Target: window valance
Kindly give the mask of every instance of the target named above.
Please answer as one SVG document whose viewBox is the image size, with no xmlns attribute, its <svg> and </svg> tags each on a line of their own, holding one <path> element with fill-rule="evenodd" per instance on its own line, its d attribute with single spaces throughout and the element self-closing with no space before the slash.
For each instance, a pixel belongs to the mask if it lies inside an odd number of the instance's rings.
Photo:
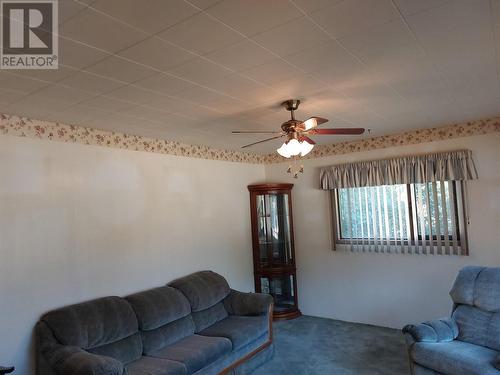
<svg viewBox="0 0 500 375">
<path fill-rule="evenodd" d="M 320 172 L 320 185 L 323 190 L 330 190 L 340 188 L 348 188 L 387 185 L 419 183 L 442 181 L 470 180 L 478 178 L 477 171 L 470 150 L 459 150 L 461 151 L 446 152 L 381 160 L 368 161 L 336 165 L 322 168 Z"/>
</svg>

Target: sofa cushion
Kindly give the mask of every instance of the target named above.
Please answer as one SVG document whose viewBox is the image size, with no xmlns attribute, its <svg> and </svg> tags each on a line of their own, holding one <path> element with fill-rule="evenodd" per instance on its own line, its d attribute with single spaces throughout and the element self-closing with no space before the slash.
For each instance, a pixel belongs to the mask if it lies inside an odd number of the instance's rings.
<svg viewBox="0 0 500 375">
<path fill-rule="evenodd" d="M 228 313 L 224 306 L 224 305 L 221 301 L 215 305 L 209 308 L 202 311 L 194 312 L 193 311 L 192 316 L 196 328 L 195 332 L 199 332 L 212 325 L 224 319 L 228 316 Z"/>
<path fill-rule="evenodd" d="M 482 310 L 476 307 L 465 305 L 459 305 L 453 313 L 452 317 L 457 323 L 459 330 L 458 340 L 482 346 L 486 346 L 489 333 L 489 326 L 493 313 Z"/>
<path fill-rule="evenodd" d="M 169 285 L 181 291 L 189 301 L 193 312 L 204 310 L 216 304 L 224 299 L 230 292 L 229 286 L 226 280 L 220 275 L 211 271 L 200 271 L 179 279 L 172 281 Z"/>
<path fill-rule="evenodd" d="M 126 300 L 119 297 L 105 297 L 102 298 L 66 307 L 52 311 L 44 315 L 41 319 L 50 327 L 58 341 L 64 345 L 77 346 L 83 349 L 90 349 L 118 341 L 126 338 L 138 332 L 138 324 L 136 316 L 132 308 Z"/>
<path fill-rule="evenodd" d="M 188 374 L 192 374 L 200 369 L 209 365 L 225 355 L 231 353 L 232 345 L 229 339 L 221 337 L 212 337 L 197 335 L 192 335 L 185 338 L 180 341 L 151 354 L 151 356 L 161 358 L 177 361 L 182 363 L 186 366 Z"/>
<path fill-rule="evenodd" d="M 142 331 L 141 333 L 143 341 L 144 354 L 149 355 L 152 353 L 193 334 L 195 329 L 191 316 L 187 316 L 183 318 L 165 325 L 156 329 L 148 331 Z"/>
<path fill-rule="evenodd" d="M 155 288 L 128 296 L 126 299 L 131 305 L 137 316 L 140 330 L 152 330 L 169 323 L 184 317 L 191 313 L 191 308 L 189 302 L 180 291 L 171 287 L 166 286 Z"/>
<path fill-rule="evenodd" d="M 500 267 L 486 267 L 478 275 L 475 283 L 474 292 L 474 305 L 486 311 L 493 312 L 500 312 Z"/>
<path fill-rule="evenodd" d="M 415 343 L 412 347 L 411 351 L 411 355 L 414 361 L 422 366 L 432 369 L 446 375 L 498 375 L 498 371 L 494 368 L 494 361 L 498 353 L 493 350 L 476 345 L 456 340 L 451 342 L 430 343 L 424 342 Z"/>
<path fill-rule="evenodd" d="M 157 358 L 149 357 L 141 357 L 141 358 L 126 366 L 127 375 L 187 375 L 187 370 L 185 366 L 181 363 L 169 360 Z"/>
<path fill-rule="evenodd" d="M 110 357 L 118 360 L 124 364 L 126 364 L 136 360 L 142 356 L 143 348 L 140 333 L 137 333 L 133 335 L 121 340 L 101 346 L 90 349 L 87 349 L 89 353 Z"/>
<path fill-rule="evenodd" d="M 477 278 L 479 274 L 485 267 L 471 266 L 467 266 L 460 270 L 457 276 L 450 292 L 450 295 L 455 304 L 461 304 L 474 305 L 474 295 L 475 283 Z"/>
<path fill-rule="evenodd" d="M 233 350 L 237 350 L 266 334 L 268 331 L 268 318 L 265 316 L 229 316 L 229 317 L 215 324 L 200 332 L 199 334 L 206 336 L 225 337 L 231 340 L 233 346 Z"/>
</svg>

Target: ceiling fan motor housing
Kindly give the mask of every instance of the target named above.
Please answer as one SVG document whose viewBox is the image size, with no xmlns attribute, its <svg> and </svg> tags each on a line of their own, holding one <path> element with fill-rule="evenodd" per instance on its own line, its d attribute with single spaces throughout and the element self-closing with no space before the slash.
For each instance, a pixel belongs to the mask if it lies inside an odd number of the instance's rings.
<svg viewBox="0 0 500 375">
<path fill-rule="evenodd" d="M 289 111 L 293 111 L 297 110 L 300 104 L 300 100 L 296 99 L 291 99 L 283 102 L 282 105 L 283 106 Z"/>
<path fill-rule="evenodd" d="M 301 122 L 303 121 L 292 119 L 285 122 L 281 125 L 281 129 L 286 133 L 291 133 L 296 131 L 296 127 L 303 123 Z"/>
</svg>

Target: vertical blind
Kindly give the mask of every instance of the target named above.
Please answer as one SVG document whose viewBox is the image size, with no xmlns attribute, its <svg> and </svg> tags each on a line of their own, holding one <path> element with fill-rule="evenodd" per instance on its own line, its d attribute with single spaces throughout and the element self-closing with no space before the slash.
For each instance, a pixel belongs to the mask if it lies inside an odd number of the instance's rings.
<svg viewBox="0 0 500 375">
<path fill-rule="evenodd" d="M 386 160 L 347 164 L 323 168 L 321 172 L 321 185 L 323 189 L 332 191 L 333 214 L 334 218 L 336 243 L 346 246 L 353 251 L 360 251 L 419 254 L 468 255 L 466 232 L 466 180 L 477 178 L 477 172 L 469 151 L 457 151 L 450 153 L 443 153 Z"/>
</svg>

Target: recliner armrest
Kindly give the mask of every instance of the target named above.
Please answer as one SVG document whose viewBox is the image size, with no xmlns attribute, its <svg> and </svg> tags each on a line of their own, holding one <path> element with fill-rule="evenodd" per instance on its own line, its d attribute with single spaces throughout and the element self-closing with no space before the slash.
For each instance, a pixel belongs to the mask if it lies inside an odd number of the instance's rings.
<svg viewBox="0 0 500 375">
<path fill-rule="evenodd" d="M 56 341 L 50 330 L 44 322 L 37 323 L 37 331 L 40 348 L 39 349 L 40 353 L 51 368 L 56 374 L 61 375 L 71 374 L 72 375 L 124 375 L 124 367 L 121 362 L 113 358 L 105 356 L 93 354 L 78 347 L 62 345 Z"/>
<path fill-rule="evenodd" d="M 454 319 L 448 318 L 444 318 L 431 321 L 427 321 L 416 325 L 408 325 L 403 328 L 403 333 L 410 335 L 415 342 L 439 342 L 452 341 L 458 337 L 459 329 Z"/>
<path fill-rule="evenodd" d="M 224 300 L 224 306 L 230 315 L 253 316 L 260 315 L 264 315 L 268 313 L 273 302 L 273 299 L 271 295 L 259 293 L 245 293 L 233 290 L 231 292 Z"/>
</svg>

